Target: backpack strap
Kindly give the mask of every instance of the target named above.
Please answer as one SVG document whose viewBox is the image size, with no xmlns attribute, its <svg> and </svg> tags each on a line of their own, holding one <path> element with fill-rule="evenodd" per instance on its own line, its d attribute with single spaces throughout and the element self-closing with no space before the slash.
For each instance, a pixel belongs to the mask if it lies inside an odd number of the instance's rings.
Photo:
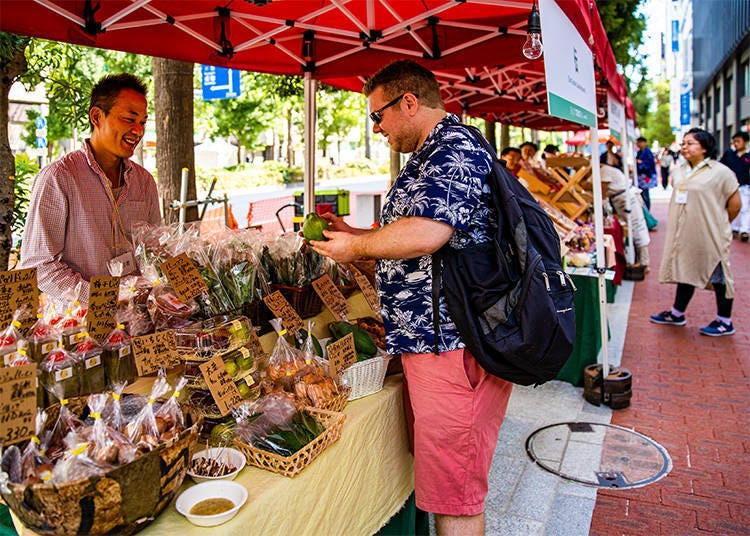
<svg viewBox="0 0 750 536">
<path fill-rule="evenodd" d="M 439 298 L 441 283 L 442 253 L 442 249 L 432 254 L 432 265 L 431 269 L 432 277 L 431 287 L 432 307 L 432 317 L 434 334 L 433 353 L 439 355 L 439 346 L 438 342 L 440 338 L 439 311 Z"/>
</svg>

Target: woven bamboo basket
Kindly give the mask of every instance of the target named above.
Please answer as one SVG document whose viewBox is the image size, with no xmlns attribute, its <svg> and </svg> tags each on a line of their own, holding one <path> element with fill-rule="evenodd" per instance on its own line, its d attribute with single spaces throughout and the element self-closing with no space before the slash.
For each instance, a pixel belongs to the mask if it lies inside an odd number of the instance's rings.
<svg viewBox="0 0 750 536">
<path fill-rule="evenodd" d="M 339 387 L 339 394 L 325 402 L 319 409 L 335 412 L 342 412 L 347 403 L 351 392 L 351 388 L 347 386 L 342 386 L 344 387 Z"/>
<path fill-rule="evenodd" d="M 246 457 L 248 464 L 293 478 L 306 467 L 326 448 L 340 438 L 346 415 L 342 413 L 333 412 L 308 406 L 303 409 L 319 422 L 325 426 L 325 431 L 304 447 L 291 456 L 285 457 L 255 448 L 235 438 L 234 444 Z"/>
<path fill-rule="evenodd" d="M 343 382 L 352 388 L 349 400 L 354 400 L 378 392 L 382 390 L 390 356 L 386 355 L 379 355 L 369 359 L 353 364 L 343 372 Z"/>
<path fill-rule="evenodd" d="M 138 457 L 132 462 L 95 476 L 62 484 L 38 484 L 27 486 L 9 483 L 10 493 L 1 493 L 4 501 L 25 526 L 38 534 L 51 535 L 96 535 L 108 533 L 122 535 L 134 534 L 153 521 L 170 502 L 182 484 L 190 461 L 190 453 L 197 443 L 202 418 L 189 410 L 185 414 L 187 428 L 175 438 L 159 445 L 156 449 Z M 71 399 L 70 409 L 80 415 L 86 399 Z M 52 415 L 56 413 L 56 406 L 47 410 Z"/>
</svg>

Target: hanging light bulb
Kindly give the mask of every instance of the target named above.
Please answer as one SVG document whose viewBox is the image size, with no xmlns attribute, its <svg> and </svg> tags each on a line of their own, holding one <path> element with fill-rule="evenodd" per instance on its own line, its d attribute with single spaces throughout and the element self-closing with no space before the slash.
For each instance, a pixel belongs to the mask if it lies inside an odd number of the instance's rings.
<svg viewBox="0 0 750 536">
<path fill-rule="evenodd" d="M 543 50 L 543 46 L 541 40 L 541 24 L 539 12 L 537 7 L 536 0 L 534 0 L 531 11 L 528 18 L 527 27 L 527 38 L 522 48 L 522 52 L 525 57 L 531 60 L 535 60 L 541 57 Z"/>
</svg>

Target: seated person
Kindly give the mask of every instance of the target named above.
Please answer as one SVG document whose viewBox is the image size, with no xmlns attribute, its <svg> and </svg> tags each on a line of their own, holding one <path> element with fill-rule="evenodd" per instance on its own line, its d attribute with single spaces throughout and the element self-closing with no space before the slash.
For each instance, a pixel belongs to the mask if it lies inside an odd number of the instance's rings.
<svg viewBox="0 0 750 536">
<path fill-rule="evenodd" d="M 552 191 L 558 190 L 562 187 L 555 179 L 541 164 L 535 157 L 539 147 L 534 142 L 523 142 L 520 147 L 521 155 L 520 168 L 529 174 L 533 175 L 549 187 Z"/>
<path fill-rule="evenodd" d="M 549 144 L 545 146 L 544 151 L 541 158 L 545 161 L 549 158 L 554 158 L 559 156 L 559 149 L 557 145 Z"/>
<path fill-rule="evenodd" d="M 520 169 L 521 152 L 519 148 L 513 147 L 507 147 L 501 151 L 501 157 L 505 162 L 506 168 L 511 171 L 513 175 L 517 176 Z"/>
<path fill-rule="evenodd" d="M 622 160 L 621 156 L 614 150 L 615 144 L 611 141 L 606 141 L 606 151 L 601 154 L 600 158 L 600 162 L 607 165 L 621 170 L 623 169 Z"/>
</svg>

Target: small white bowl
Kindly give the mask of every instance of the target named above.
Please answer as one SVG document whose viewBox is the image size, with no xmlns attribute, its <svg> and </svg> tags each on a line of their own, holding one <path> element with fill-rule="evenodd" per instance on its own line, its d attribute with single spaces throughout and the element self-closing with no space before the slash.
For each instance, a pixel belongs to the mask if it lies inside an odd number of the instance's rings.
<svg viewBox="0 0 750 536">
<path fill-rule="evenodd" d="M 221 524 L 233 518 L 246 501 L 248 496 L 247 489 L 240 484 L 228 481 L 213 481 L 197 484 L 183 492 L 176 500 L 175 507 L 179 513 L 183 515 L 193 524 L 199 526 L 213 526 Z M 226 498 L 235 504 L 234 508 L 219 514 L 202 516 L 189 514 L 191 508 L 201 501 L 210 498 Z"/>
<path fill-rule="evenodd" d="M 208 476 L 197 474 L 188 469 L 187 473 L 196 483 L 220 480 L 233 480 L 237 475 L 246 465 L 246 458 L 243 453 L 235 449 L 227 447 L 210 448 L 197 452 L 192 456 L 191 460 L 198 458 L 211 458 L 228 462 L 236 468 L 234 471 L 221 476 Z"/>
</svg>

